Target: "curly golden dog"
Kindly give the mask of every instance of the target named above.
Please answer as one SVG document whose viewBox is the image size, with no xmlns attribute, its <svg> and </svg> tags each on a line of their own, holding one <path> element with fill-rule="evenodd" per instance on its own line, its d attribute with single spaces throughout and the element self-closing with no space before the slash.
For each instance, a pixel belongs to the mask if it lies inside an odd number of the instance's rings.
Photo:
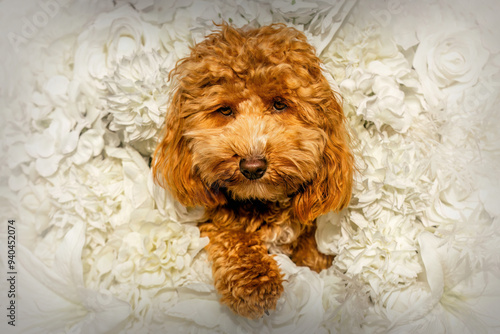
<svg viewBox="0 0 500 334">
<path fill-rule="evenodd" d="M 166 119 L 165 133 L 156 150 L 153 162 L 153 172 L 158 183 L 170 190 L 177 200 L 186 206 L 204 206 L 205 214 L 199 230 L 211 240 L 206 248 L 213 267 L 213 278 L 222 302 L 238 314 L 250 318 L 257 318 L 274 309 L 283 290 L 283 276 L 272 254 L 281 253 L 288 255 L 296 264 L 319 271 L 331 265 L 332 257 L 318 252 L 315 239 L 316 217 L 329 211 L 343 209 L 350 202 L 353 167 L 353 157 L 349 148 L 345 119 L 339 98 L 323 75 L 320 60 L 302 32 L 281 24 L 252 29 L 238 29 L 223 23 L 218 29 L 192 48 L 190 55 L 179 61 L 169 76 L 177 80 Z"/>
</svg>

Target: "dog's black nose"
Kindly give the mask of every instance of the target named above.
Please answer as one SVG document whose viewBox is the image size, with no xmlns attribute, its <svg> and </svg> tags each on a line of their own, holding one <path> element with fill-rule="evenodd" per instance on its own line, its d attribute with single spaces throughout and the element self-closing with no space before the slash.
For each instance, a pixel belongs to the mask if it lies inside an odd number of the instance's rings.
<svg viewBox="0 0 500 334">
<path fill-rule="evenodd" d="M 265 173 L 267 169 L 267 161 L 263 158 L 250 158 L 248 159 L 241 159 L 239 165 L 241 173 L 248 179 L 253 180 L 261 178 Z"/>
</svg>

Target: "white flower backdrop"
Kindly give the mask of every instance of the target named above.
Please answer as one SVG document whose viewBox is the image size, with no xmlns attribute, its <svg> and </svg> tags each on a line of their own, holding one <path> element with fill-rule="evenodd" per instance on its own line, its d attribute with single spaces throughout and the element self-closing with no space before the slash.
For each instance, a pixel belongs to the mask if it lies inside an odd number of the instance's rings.
<svg viewBox="0 0 500 334">
<path fill-rule="evenodd" d="M 2 41 L 1 91 L 1 182 L 0 261 L 5 274 L 7 219 L 17 220 L 18 317 L 15 329 L 2 320 L 2 333 L 213 333 L 492 333 L 500 331 L 500 131 L 500 48 L 499 1 L 389 1 L 242 1 L 238 0 L 192 1 L 157 0 L 103 1 L 48 0 L 37 2 L 0 1 Z M 352 201 L 348 210 L 320 217 L 317 237 L 320 249 L 336 256 L 333 266 L 319 274 L 293 264 L 287 257 L 276 257 L 288 280 L 276 311 L 254 322 L 238 317 L 220 305 L 212 284 L 210 267 L 203 249 L 208 241 L 200 236 L 195 223 L 201 209 L 186 209 L 153 183 L 148 163 L 164 119 L 170 86 L 166 74 L 221 18 L 240 26 L 284 22 L 305 32 L 344 97 L 344 107 L 353 136 L 358 169 Z M 2 291 L 1 304 L 6 305 L 6 294 Z"/>
</svg>

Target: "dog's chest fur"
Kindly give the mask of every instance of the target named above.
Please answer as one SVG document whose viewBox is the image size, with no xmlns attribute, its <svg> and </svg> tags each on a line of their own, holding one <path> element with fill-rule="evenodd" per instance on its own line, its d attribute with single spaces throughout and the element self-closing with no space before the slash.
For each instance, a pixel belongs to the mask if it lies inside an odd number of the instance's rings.
<svg viewBox="0 0 500 334">
<path fill-rule="evenodd" d="M 226 205 L 212 209 L 207 209 L 206 217 L 210 217 L 205 223 L 214 224 L 218 229 L 240 230 L 250 233 L 258 233 L 268 248 L 269 252 L 274 254 L 279 253 L 290 255 L 296 244 L 297 239 L 306 227 L 294 216 L 290 201 L 286 200 L 281 202 L 264 202 L 255 200 L 237 201 L 231 200 Z"/>
</svg>

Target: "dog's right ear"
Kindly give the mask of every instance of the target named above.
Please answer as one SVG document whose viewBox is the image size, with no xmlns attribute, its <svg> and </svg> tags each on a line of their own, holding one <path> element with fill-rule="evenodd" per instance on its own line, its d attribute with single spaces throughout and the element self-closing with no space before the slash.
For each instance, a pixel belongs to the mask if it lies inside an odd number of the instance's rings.
<svg viewBox="0 0 500 334">
<path fill-rule="evenodd" d="M 153 156 L 152 169 L 155 182 L 161 186 L 169 189 L 176 199 L 184 205 L 192 207 L 196 206 L 213 207 L 226 203 L 226 199 L 223 194 L 214 192 L 202 182 L 201 178 L 197 175 L 193 169 L 191 152 L 186 139 L 183 135 L 185 131 L 184 126 L 185 121 L 182 116 L 182 95 L 179 88 L 173 94 L 167 115 L 163 132 L 163 137 L 158 144 Z"/>
<path fill-rule="evenodd" d="M 323 154 L 321 165 L 318 174 L 312 182 L 303 188 L 305 189 L 293 198 L 293 204 L 296 216 L 305 224 L 312 223 L 317 217 L 330 211 L 340 211 L 348 205 L 351 199 L 354 168 L 355 162 L 349 146 L 349 137 L 346 125 L 346 121 L 341 104 L 340 98 L 331 90 L 325 89 L 324 91 L 329 92 L 325 103 L 318 105 L 324 118 L 323 129 L 328 137 Z"/>
</svg>

